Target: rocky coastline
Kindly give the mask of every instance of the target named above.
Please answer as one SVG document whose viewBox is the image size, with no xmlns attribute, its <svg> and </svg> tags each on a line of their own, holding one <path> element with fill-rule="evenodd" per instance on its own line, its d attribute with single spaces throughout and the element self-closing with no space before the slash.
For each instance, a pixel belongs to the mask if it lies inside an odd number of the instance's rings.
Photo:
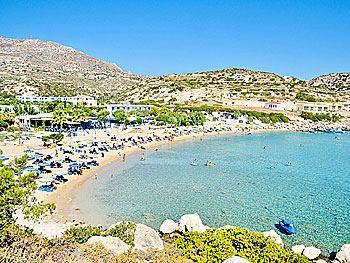
<svg viewBox="0 0 350 263">
<path fill-rule="evenodd" d="M 184 215 L 176 222 L 170 219 L 165 220 L 157 231 L 143 224 L 138 224 L 131 222 L 127 223 L 136 226 L 132 229 L 127 229 L 126 233 L 133 233 L 133 245 L 128 244 L 116 236 L 112 236 L 94 235 L 88 238 L 86 243 L 92 245 L 101 245 L 114 256 L 117 256 L 132 250 L 133 253 L 147 253 L 151 251 L 161 251 L 169 247 L 169 241 L 177 234 L 183 234 L 191 232 L 204 233 L 211 230 L 215 231 L 233 229 L 238 229 L 237 227 L 229 225 L 224 226 L 215 230 L 203 224 L 199 215 L 197 213 Z M 333 252 L 329 255 L 323 255 L 321 249 L 313 246 L 295 245 L 290 248 L 284 245 L 280 235 L 274 229 L 262 233 L 267 240 L 271 240 L 275 243 L 282 249 L 302 255 L 306 257 L 311 262 L 321 263 L 325 262 L 340 263 L 350 263 L 350 244 L 345 244 L 340 248 L 338 252 Z M 71 227 L 76 229 L 90 227 L 82 222 L 76 223 L 71 222 L 63 223 L 55 222 L 52 220 L 41 220 L 36 222 L 25 220 L 19 215 L 19 219 L 17 223 L 20 225 L 25 225 L 32 228 L 37 235 L 50 239 L 56 239 L 62 237 Z M 247 259 L 238 256 L 234 256 L 222 261 L 225 263 L 249 263 Z M 107 232 L 112 230 L 126 223 L 125 221 L 111 225 L 108 229 L 104 230 L 100 226 L 96 227 Z"/>
</svg>

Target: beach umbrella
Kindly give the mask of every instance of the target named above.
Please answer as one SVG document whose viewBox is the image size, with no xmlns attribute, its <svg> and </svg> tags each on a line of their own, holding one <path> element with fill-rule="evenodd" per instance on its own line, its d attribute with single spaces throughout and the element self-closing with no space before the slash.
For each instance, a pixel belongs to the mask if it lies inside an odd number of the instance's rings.
<svg viewBox="0 0 350 263">
<path fill-rule="evenodd" d="M 33 149 L 38 150 L 42 150 L 44 148 L 42 147 L 36 147 Z"/>
<path fill-rule="evenodd" d="M 47 155 L 51 155 L 53 153 L 49 152 L 43 152 L 40 154 Z"/>
<path fill-rule="evenodd" d="M 98 156 L 96 155 L 90 155 L 87 157 L 92 158 L 98 158 Z"/>
<path fill-rule="evenodd" d="M 54 174 L 58 176 L 62 176 L 67 174 L 67 171 L 58 171 L 54 173 Z"/>
<path fill-rule="evenodd" d="M 30 157 L 34 158 L 40 158 L 43 156 L 40 154 L 35 154 Z"/>
<path fill-rule="evenodd" d="M 11 154 L 12 157 L 17 157 L 22 156 L 22 154 Z"/>
<path fill-rule="evenodd" d="M 33 153 L 34 151 L 29 149 L 28 150 L 24 150 L 24 153 Z"/>
<path fill-rule="evenodd" d="M 81 150 L 75 150 L 75 152 L 80 153 L 83 151 Z"/>
<path fill-rule="evenodd" d="M 58 157 L 55 157 L 50 160 L 52 161 L 61 161 L 62 159 Z"/>
<path fill-rule="evenodd" d="M 72 168 L 76 167 L 80 167 L 82 165 L 78 163 L 72 163 L 74 164 L 70 164 L 69 167 L 74 167 Z"/>
<path fill-rule="evenodd" d="M 43 183 L 50 183 L 54 181 L 54 179 L 49 177 L 43 177 L 45 178 L 41 178 L 37 180 L 38 182 Z"/>
<path fill-rule="evenodd" d="M 74 155 L 70 153 L 65 153 L 64 156 L 66 157 Z"/>
<path fill-rule="evenodd" d="M 7 160 L 10 158 L 4 156 L 0 156 L 0 160 L 4 160 L 2 161 Z"/>
<path fill-rule="evenodd" d="M 50 166 L 50 164 L 48 163 L 42 162 L 44 163 L 40 163 L 37 165 L 43 167 L 46 166 Z"/>
<path fill-rule="evenodd" d="M 35 172 L 39 170 L 37 168 L 29 167 L 26 169 L 25 170 L 25 171 L 30 172 Z"/>
</svg>

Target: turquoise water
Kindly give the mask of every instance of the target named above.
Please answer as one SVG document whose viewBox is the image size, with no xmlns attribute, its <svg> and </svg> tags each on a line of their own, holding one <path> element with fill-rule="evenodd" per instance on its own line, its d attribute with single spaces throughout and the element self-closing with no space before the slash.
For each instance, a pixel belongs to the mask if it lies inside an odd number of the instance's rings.
<svg viewBox="0 0 350 263">
<path fill-rule="evenodd" d="M 279 233 L 275 225 L 283 216 L 294 221 L 298 231 L 297 235 L 289 236 L 280 234 L 287 245 L 302 244 L 319 246 L 324 252 L 337 251 L 342 244 L 350 242 L 350 134 L 336 135 L 341 138 L 336 140 L 333 134 L 280 133 L 257 133 L 250 136 L 237 134 L 204 137 L 203 141 L 191 139 L 161 146 L 157 152 L 152 149 L 147 149 L 147 159 L 145 163 L 140 161 L 141 152 L 128 156 L 126 164 L 116 162 L 101 169 L 98 180 L 92 180 L 83 187 L 74 202 L 74 206 L 79 207 L 79 216 L 89 223 L 96 224 L 101 223 L 107 226 L 121 220 L 129 220 L 146 224 L 157 230 L 164 219 L 178 220 L 182 215 L 197 212 L 207 226 L 218 227 L 229 224 L 260 232 L 274 229 Z M 217 163 L 217 167 L 207 167 L 203 165 L 207 160 Z M 191 167 L 190 163 L 196 157 L 201 165 Z M 286 161 L 292 162 L 292 166 L 285 166 Z M 275 169 L 268 168 L 275 165 Z M 109 177 L 113 173 L 115 178 Z"/>
</svg>

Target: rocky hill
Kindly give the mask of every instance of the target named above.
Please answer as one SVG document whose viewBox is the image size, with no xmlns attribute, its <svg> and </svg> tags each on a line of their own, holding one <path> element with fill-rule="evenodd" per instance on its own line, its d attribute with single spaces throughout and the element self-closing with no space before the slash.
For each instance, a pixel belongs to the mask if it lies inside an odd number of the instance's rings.
<svg viewBox="0 0 350 263">
<path fill-rule="evenodd" d="M 350 89 L 350 73 L 333 73 L 331 74 L 323 75 L 315 78 L 309 81 L 309 85 L 314 86 L 321 86 L 326 87 L 330 89 L 334 89 L 338 90 L 345 89 Z"/>
<path fill-rule="evenodd" d="M 280 76 L 272 73 L 233 68 L 207 72 L 195 73 L 167 75 L 149 79 L 136 85 L 134 89 L 128 91 L 123 95 L 125 100 L 133 101 L 154 100 L 161 102 L 167 102 L 196 104 L 227 105 L 232 104 L 233 100 L 241 100 L 264 101 L 272 100 L 285 101 L 298 101 L 302 100 L 315 101 L 341 101 L 350 99 L 350 93 L 345 91 L 339 92 L 330 91 L 327 86 L 311 86 L 305 81 L 289 76 Z"/>
<path fill-rule="evenodd" d="M 298 101 L 302 100 L 315 101 L 350 101 L 350 73 L 340 73 L 321 76 L 308 82 L 289 76 L 280 76 L 272 73 L 233 68 L 207 72 L 166 75 L 152 78 L 145 76 L 135 75 L 120 69 L 117 65 L 99 60 L 86 55 L 72 48 L 55 43 L 41 40 L 0 38 L 0 93 L 51 96 L 60 96 L 89 95 L 112 102 L 137 102 L 151 100 L 167 103 L 171 102 L 190 104 L 203 103 L 214 105 L 230 105 L 235 100 L 267 101 L 271 100 L 286 101 Z"/>
<path fill-rule="evenodd" d="M 63 96 L 68 96 L 80 94 L 84 94 L 98 96 L 110 96 L 115 95 L 125 89 L 128 89 L 146 78 L 146 77 L 132 74 L 122 70 L 115 64 L 105 62 L 91 57 L 70 47 L 68 47 L 55 43 L 46 41 L 26 39 L 16 39 L 0 38 L 0 88 L 2 92 L 7 92 L 13 94 L 23 94 Z"/>
</svg>

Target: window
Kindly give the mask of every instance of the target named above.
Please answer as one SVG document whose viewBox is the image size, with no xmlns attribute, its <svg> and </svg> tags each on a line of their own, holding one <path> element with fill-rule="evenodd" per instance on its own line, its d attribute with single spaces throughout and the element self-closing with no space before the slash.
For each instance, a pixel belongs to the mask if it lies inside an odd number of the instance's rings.
<svg viewBox="0 0 350 263">
<path fill-rule="evenodd" d="M 318 111 L 322 111 L 322 107 L 318 107 Z"/>
</svg>

